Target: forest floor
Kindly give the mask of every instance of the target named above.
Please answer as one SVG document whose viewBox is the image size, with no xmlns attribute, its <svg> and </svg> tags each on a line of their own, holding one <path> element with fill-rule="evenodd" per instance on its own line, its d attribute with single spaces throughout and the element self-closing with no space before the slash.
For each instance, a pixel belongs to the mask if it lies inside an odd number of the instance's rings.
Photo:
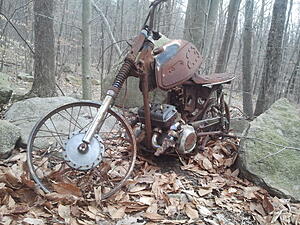
<svg viewBox="0 0 300 225">
<path fill-rule="evenodd" d="M 267 191 L 260 187 L 254 185 L 246 179 L 239 177 L 239 170 L 235 165 L 239 149 L 239 139 L 227 139 L 210 141 L 206 147 L 204 152 L 200 152 L 188 158 L 184 158 L 177 156 L 170 156 L 154 157 L 148 154 L 139 154 L 133 174 L 122 190 L 107 200 L 99 201 L 95 192 L 96 199 L 84 199 L 79 188 L 73 186 L 50 194 L 46 194 L 36 188 L 34 182 L 30 179 L 26 162 L 26 149 L 16 149 L 10 158 L 0 161 L 0 224 L 70 224 L 74 225 L 81 224 L 121 225 L 138 224 L 144 225 L 167 224 L 204 224 L 209 225 L 246 224 L 300 224 L 300 204 L 291 203 L 289 199 L 282 199 L 269 195 Z M 67 82 L 63 84 L 64 90 L 68 90 L 66 94 L 75 89 Z M 28 83 L 18 81 L 17 86 L 28 90 Z M 240 101 L 240 97 L 233 97 L 233 104 Z"/>
<path fill-rule="evenodd" d="M 5 225 L 14 224 L 99 224 L 103 225 L 114 224 L 122 225 L 139 224 L 153 225 L 158 224 L 246 224 L 300 224 L 300 204 L 291 203 L 288 199 L 281 199 L 269 195 L 267 191 L 238 176 L 240 170 L 235 168 L 234 164 L 238 154 L 238 139 L 233 139 L 210 141 L 205 150 L 187 158 L 164 156 L 157 158 L 143 154 L 139 154 L 132 177 L 128 180 L 124 188 L 112 197 L 104 201 L 98 201 L 96 192 L 95 199 L 84 199 L 79 187 L 72 186 L 62 189 L 57 189 L 56 193 L 45 194 L 40 190 L 35 188 L 34 182 L 30 180 L 26 162 L 26 153 L 24 149 L 16 149 L 12 157 L 6 160 L 0 161 L 0 223 Z"/>
</svg>

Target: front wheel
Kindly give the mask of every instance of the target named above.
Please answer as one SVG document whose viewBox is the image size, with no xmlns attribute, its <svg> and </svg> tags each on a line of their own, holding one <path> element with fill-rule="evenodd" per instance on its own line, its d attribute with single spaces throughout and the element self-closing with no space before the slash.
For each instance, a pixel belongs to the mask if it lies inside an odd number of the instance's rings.
<svg viewBox="0 0 300 225">
<path fill-rule="evenodd" d="M 86 150 L 82 151 L 79 147 L 86 131 L 91 124 L 101 105 L 98 103 L 86 101 L 82 101 L 65 105 L 58 108 L 49 113 L 37 123 L 33 129 L 29 138 L 27 150 L 27 160 L 31 176 L 41 189 L 47 193 L 65 188 L 72 190 L 77 190 L 77 194 L 90 198 L 106 199 L 118 191 L 129 177 L 133 169 L 135 163 L 137 151 L 136 141 L 131 127 L 123 117 L 114 111 L 109 109 L 103 122 L 101 129 L 96 132 Z"/>
</svg>

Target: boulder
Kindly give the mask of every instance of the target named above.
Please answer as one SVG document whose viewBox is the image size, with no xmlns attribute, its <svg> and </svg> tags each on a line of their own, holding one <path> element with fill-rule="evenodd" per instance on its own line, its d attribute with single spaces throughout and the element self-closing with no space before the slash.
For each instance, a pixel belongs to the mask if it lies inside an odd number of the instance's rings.
<svg viewBox="0 0 300 225">
<path fill-rule="evenodd" d="M 238 136 L 241 136 L 245 130 L 246 129 L 249 127 L 249 121 L 243 118 L 234 118 L 236 119 L 231 119 L 230 122 L 230 128 L 231 132 Z"/>
<path fill-rule="evenodd" d="M 8 103 L 12 95 L 13 91 L 10 85 L 9 80 L 9 76 L 3 73 L 0 73 L 0 106 Z"/>
<path fill-rule="evenodd" d="M 21 129 L 21 139 L 20 144 L 26 144 L 33 128 L 38 121 L 48 113 L 53 110 L 60 106 L 70 103 L 78 101 L 77 99 L 69 97 L 54 97 L 50 98 L 33 98 L 18 102 L 13 104 L 5 114 L 5 118 L 12 123 Z M 47 129 L 43 128 L 43 130 L 47 130 L 48 129 L 62 134 L 70 134 L 70 122 L 67 118 L 68 116 L 65 112 L 52 117 L 52 121 L 48 120 L 46 124 Z M 72 111 L 73 115 L 78 115 L 80 109 L 80 116 L 76 118 L 79 124 L 88 124 L 91 120 L 90 114 L 96 115 L 98 109 L 92 108 L 85 107 L 87 108 L 77 108 Z M 41 131 L 38 136 L 48 136 L 44 138 L 36 139 L 35 146 L 42 148 L 46 148 L 50 145 L 56 142 L 55 138 L 50 136 L 47 131 Z M 108 117 L 102 126 L 101 132 L 109 132 L 113 128 L 118 129 L 118 125 L 114 117 Z M 61 115 L 65 115 L 66 117 L 62 117 Z M 74 122 L 71 123 L 74 125 Z M 54 122 L 55 128 L 53 125 Z M 73 131 L 76 133 L 76 130 Z M 64 139 L 65 137 L 61 138 Z"/>
<path fill-rule="evenodd" d="M 51 98 L 34 98 L 28 99 L 14 103 L 8 110 L 5 114 L 5 119 L 21 129 L 21 143 L 26 144 L 31 131 L 39 119 L 44 116 L 49 112 L 58 107 L 65 104 L 73 102 L 78 101 L 77 99 L 69 97 L 53 97 Z"/>
<path fill-rule="evenodd" d="M 243 134 L 245 138 L 241 139 L 241 147 L 238 162 L 242 175 L 256 184 L 262 186 L 268 190 L 271 194 L 286 198 L 290 198 L 294 201 L 300 201 L 300 141 L 300 111 L 299 106 L 292 104 L 286 99 L 280 99 L 272 105 L 270 109 L 253 120 Z"/>
<path fill-rule="evenodd" d="M 21 135 L 20 128 L 19 128 L 5 120 L 0 120 L 0 159 L 5 159 L 9 157 L 15 146 L 17 141 L 20 139 Z"/>
<path fill-rule="evenodd" d="M 27 73 L 21 72 L 17 75 L 17 78 L 23 81 L 28 82 L 33 82 L 34 78 L 34 76 Z"/>
</svg>

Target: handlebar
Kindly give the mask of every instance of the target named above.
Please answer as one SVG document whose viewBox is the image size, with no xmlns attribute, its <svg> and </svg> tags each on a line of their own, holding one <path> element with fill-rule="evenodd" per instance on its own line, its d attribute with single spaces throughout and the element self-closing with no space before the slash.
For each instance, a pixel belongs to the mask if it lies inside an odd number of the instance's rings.
<svg viewBox="0 0 300 225">
<path fill-rule="evenodd" d="M 156 7 L 163 2 L 167 2 L 169 0 L 156 0 L 152 2 L 149 7 L 150 9 L 150 11 L 147 17 L 143 27 L 145 27 L 147 24 L 148 20 L 150 20 L 148 26 L 149 31 L 152 31 L 154 22 L 154 15 Z"/>
<path fill-rule="evenodd" d="M 161 3 L 163 2 L 167 2 L 169 0 L 157 0 L 153 1 L 149 7 L 149 8 L 154 7 L 155 7 Z"/>
</svg>

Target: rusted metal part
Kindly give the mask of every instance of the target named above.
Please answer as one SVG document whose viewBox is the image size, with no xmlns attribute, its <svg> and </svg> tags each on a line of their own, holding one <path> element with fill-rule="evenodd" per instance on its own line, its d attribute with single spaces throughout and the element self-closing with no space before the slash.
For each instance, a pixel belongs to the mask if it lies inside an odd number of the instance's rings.
<svg viewBox="0 0 300 225">
<path fill-rule="evenodd" d="M 196 84 L 207 85 L 215 85 L 220 84 L 227 83 L 233 80 L 236 77 L 232 74 L 224 73 L 217 73 L 206 75 L 201 75 L 199 71 L 199 69 L 197 72 L 193 74 L 192 79 Z"/>
<path fill-rule="evenodd" d="M 160 89 L 164 90 L 168 90 L 178 85 L 182 84 L 183 81 L 189 80 L 198 69 L 202 62 L 202 58 L 200 54 L 194 45 L 186 41 L 182 40 L 173 40 L 161 47 L 165 50 L 155 56 L 156 62 L 155 72 L 157 85 Z"/>
<path fill-rule="evenodd" d="M 221 135 L 224 133 L 221 131 L 212 131 L 210 132 L 201 132 L 197 133 L 197 135 L 198 137 L 210 135 Z"/>
<path fill-rule="evenodd" d="M 151 148 L 152 129 L 151 123 L 150 110 L 149 94 L 148 85 L 148 75 L 146 74 L 144 74 L 142 78 L 142 90 L 144 107 L 145 119 L 146 140 L 146 147 Z"/>
</svg>

